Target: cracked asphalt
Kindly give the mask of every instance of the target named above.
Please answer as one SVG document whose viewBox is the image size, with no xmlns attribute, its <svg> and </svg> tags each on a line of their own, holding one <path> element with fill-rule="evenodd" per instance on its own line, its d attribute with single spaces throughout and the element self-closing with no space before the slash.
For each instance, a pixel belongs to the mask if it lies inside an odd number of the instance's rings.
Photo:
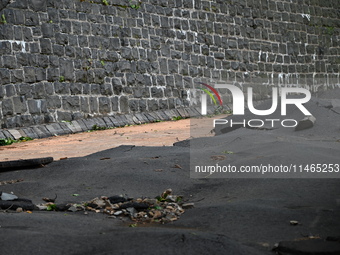
<svg viewBox="0 0 340 255">
<path fill-rule="evenodd" d="M 308 239 L 312 237 L 324 239 L 330 236 L 340 236 L 340 178 L 330 178 L 216 178 L 212 176 L 205 178 L 190 178 L 190 157 L 200 155 L 203 163 L 210 159 L 205 158 L 227 149 L 238 153 L 227 156 L 225 161 L 254 164 L 246 159 L 267 155 L 256 160 L 262 163 L 289 163 L 292 157 L 306 161 L 324 160 L 339 164 L 340 148 L 338 140 L 340 132 L 339 117 L 334 111 L 337 107 L 319 107 L 321 103 L 334 102 L 332 96 L 340 94 L 338 90 L 331 93 L 325 93 L 311 102 L 311 106 L 317 120 L 313 128 L 298 132 L 280 129 L 270 130 L 258 130 L 242 128 L 229 132 L 221 132 L 218 136 L 195 139 L 195 148 L 188 147 L 188 142 L 177 143 L 176 145 L 154 146 L 121 144 L 89 154 L 56 161 L 42 168 L 6 172 L 0 173 L 1 180 L 24 179 L 22 182 L 0 186 L 0 190 L 7 193 L 12 192 L 20 197 L 32 199 L 35 204 L 42 203 L 41 197 L 53 197 L 57 193 L 59 202 L 79 202 L 86 201 L 98 196 L 125 195 L 132 197 L 155 197 L 167 188 L 171 188 L 175 194 L 182 194 L 186 201 L 195 203 L 195 208 L 186 210 L 179 220 L 169 224 L 142 224 L 134 228 L 128 227 L 130 223 L 127 219 L 112 219 L 103 214 L 76 212 L 57 212 L 35 211 L 31 213 L 0 212 L 0 239 L 1 253 L 8 254 L 144 254 L 273 254 L 272 248 L 278 242 Z M 240 136 L 242 142 L 228 145 L 227 141 Z M 290 224 L 291 219 L 300 222 L 295 226 Z"/>
</svg>

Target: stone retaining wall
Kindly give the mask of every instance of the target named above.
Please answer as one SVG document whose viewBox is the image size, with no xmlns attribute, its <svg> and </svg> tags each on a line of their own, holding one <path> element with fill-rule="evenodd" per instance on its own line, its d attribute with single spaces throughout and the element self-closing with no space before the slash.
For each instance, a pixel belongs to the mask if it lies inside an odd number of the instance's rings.
<svg viewBox="0 0 340 255">
<path fill-rule="evenodd" d="M 197 87 L 196 81 L 237 83 L 241 85 L 251 82 L 272 85 L 339 85 L 340 50 L 339 45 L 340 9 L 338 0 L 217 0 L 213 1 L 193 0 L 142 0 L 138 2 L 130 0 L 0 0 L 0 120 L 1 128 L 27 127 L 49 123 L 144 112 L 150 112 L 194 106 L 190 96 L 190 89 Z"/>
</svg>

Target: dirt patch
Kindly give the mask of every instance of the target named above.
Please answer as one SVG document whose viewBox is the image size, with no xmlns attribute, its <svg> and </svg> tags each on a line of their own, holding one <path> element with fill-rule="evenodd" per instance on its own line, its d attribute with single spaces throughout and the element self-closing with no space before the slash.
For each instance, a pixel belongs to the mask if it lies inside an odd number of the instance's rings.
<svg viewBox="0 0 340 255">
<path fill-rule="evenodd" d="M 212 136 L 212 120 L 217 117 L 212 118 L 204 118 L 204 124 L 196 127 L 191 125 L 190 119 L 153 123 L 106 130 L 89 132 L 60 136 L 46 138 L 0 147 L 0 161 L 24 159 L 43 157 L 52 157 L 56 160 L 75 157 L 82 157 L 97 152 L 123 145 L 150 146 L 170 146 L 177 142 L 191 138 L 190 130 L 195 130 L 195 135 L 199 133 L 202 136 Z M 227 116 L 222 114 L 219 118 Z"/>
</svg>

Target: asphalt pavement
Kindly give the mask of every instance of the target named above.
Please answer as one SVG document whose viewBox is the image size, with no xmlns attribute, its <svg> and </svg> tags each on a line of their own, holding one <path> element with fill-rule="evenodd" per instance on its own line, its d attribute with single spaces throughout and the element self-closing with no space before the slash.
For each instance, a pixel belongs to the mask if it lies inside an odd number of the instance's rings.
<svg viewBox="0 0 340 255">
<path fill-rule="evenodd" d="M 102 196 L 122 195 L 128 197 L 155 197 L 170 187 L 176 194 L 183 194 L 184 201 L 194 203 L 195 207 L 184 212 L 177 221 L 165 224 L 139 224 L 135 227 L 129 227 L 131 221 L 127 218 L 112 218 L 105 214 L 92 212 L 86 214 L 82 211 L 72 212 L 43 211 L 35 210 L 30 213 L 1 210 L 0 215 L 0 240 L 1 254 L 198 254 L 275 254 L 272 249 L 281 241 L 281 250 L 275 251 L 281 254 L 325 254 L 328 246 L 328 254 L 340 254 L 338 237 L 340 236 L 340 178 L 296 178 L 220 178 L 190 178 L 190 158 L 193 152 L 187 143 L 180 143 L 175 146 L 148 147 L 129 145 L 121 146 L 82 157 L 57 161 L 40 168 L 12 171 L 0 173 L 1 180 L 23 179 L 21 182 L 0 186 L 0 191 L 14 194 L 20 198 L 31 199 L 34 204 L 42 203 L 42 197 L 54 197 L 57 193 L 57 203 L 78 203 Z M 279 161 L 289 164 L 289 156 L 299 154 L 296 158 L 325 160 L 328 162 L 339 163 L 340 129 L 336 103 L 338 96 L 333 101 L 334 92 L 323 96 L 322 101 L 333 102 L 333 105 L 320 106 L 320 99 L 313 99 L 312 104 L 317 115 L 314 127 L 305 131 L 288 131 L 283 129 L 265 130 L 242 128 L 227 133 L 221 132 L 219 136 L 199 139 L 197 144 L 203 144 L 195 152 L 212 156 L 204 145 L 239 137 L 244 138 L 238 147 L 228 148 L 233 154 L 226 154 L 226 160 L 238 162 L 243 158 L 248 159 L 270 153 L 282 156 Z M 262 163 L 277 163 L 277 158 L 263 157 L 256 159 Z M 302 246 L 303 242 L 311 242 L 304 246 L 311 247 L 312 251 L 304 251 Z M 336 118 L 332 121 L 320 121 L 323 117 Z M 249 144 L 255 147 L 250 151 Z M 254 161 L 243 161 L 250 164 Z M 327 238 L 336 241 L 326 241 Z M 301 248 L 303 253 L 298 253 Z"/>
</svg>

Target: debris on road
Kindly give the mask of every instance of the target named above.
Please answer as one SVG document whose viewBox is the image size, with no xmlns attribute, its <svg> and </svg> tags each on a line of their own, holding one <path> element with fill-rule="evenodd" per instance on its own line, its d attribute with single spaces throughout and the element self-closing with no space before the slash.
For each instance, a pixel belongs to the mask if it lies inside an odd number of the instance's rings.
<svg viewBox="0 0 340 255">
<path fill-rule="evenodd" d="M 16 195 L 2 192 L 0 190 L 0 209 L 7 211 L 8 210 L 16 210 L 19 208 L 21 208 L 23 210 L 34 210 L 36 207 L 32 202 L 31 200 L 22 198 L 18 198 Z"/>
<path fill-rule="evenodd" d="M 2 192 L 0 198 L 1 196 L 1 200 L 8 201 L 10 201 L 18 199 L 18 197 L 12 194 Z"/>
<path fill-rule="evenodd" d="M 313 127 L 316 120 L 317 119 L 313 116 L 308 116 L 299 121 L 297 126 L 295 127 L 295 131 L 298 131 L 308 129 Z"/>
<path fill-rule="evenodd" d="M 132 220 L 138 223 L 146 222 L 147 223 L 154 222 L 165 223 L 174 221 L 179 219 L 180 215 L 184 213 L 184 209 L 182 207 L 182 196 L 173 195 L 171 189 L 167 189 L 159 196 L 154 199 L 148 198 L 139 198 L 135 199 L 131 198 L 125 198 L 121 196 L 117 196 L 107 197 L 103 196 L 99 198 L 94 199 L 89 202 L 82 205 L 78 205 L 78 210 L 85 210 L 97 212 L 102 212 L 109 215 L 111 219 L 112 216 L 117 217 L 127 216 Z"/>
<path fill-rule="evenodd" d="M 299 222 L 295 220 L 291 220 L 290 223 L 290 225 L 297 226 L 295 225 L 299 225 Z"/>
<path fill-rule="evenodd" d="M 185 211 L 187 209 L 194 208 L 194 203 L 184 203 L 182 196 L 173 194 L 172 189 L 166 189 L 161 195 L 154 198 L 140 198 L 134 199 L 116 195 L 109 197 L 103 196 L 94 198 L 90 201 L 81 203 L 55 204 L 57 194 L 54 199 L 46 198 L 41 199 L 48 203 L 33 205 L 31 200 L 21 199 L 14 195 L 6 193 L 1 193 L 0 208 L 9 210 L 7 209 L 15 210 L 18 212 L 22 212 L 26 210 L 31 210 L 62 211 L 68 211 L 72 212 L 83 211 L 86 215 L 88 211 L 98 213 L 103 213 L 109 215 L 110 218 L 123 217 L 127 217 L 136 223 L 149 223 L 153 222 L 166 223 L 178 220 Z M 24 205 L 23 202 L 29 203 L 31 206 Z"/>
<path fill-rule="evenodd" d="M 221 161 L 226 159 L 226 156 L 222 155 L 215 155 L 211 156 L 211 158 L 212 160 Z"/>
<path fill-rule="evenodd" d="M 10 171 L 15 170 L 30 169 L 40 167 L 42 167 L 52 162 L 53 162 L 53 157 L 46 157 L 42 158 L 26 159 L 25 159 L 9 161 L 4 161 L 0 162 L 0 172 Z"/>
<path fill-rule="evenodd" d="M 57 198 L 57 194 L 55 194 L 55 198 L 53 199 L 45 197 L 41 199 L 46 202 L 50 202 L 54 203 Z"/>
<path fill-rule="evenodd" d="M 16 180 L 2 181 L 0 181 L 0 186 L 3 185 L 10 184 L 19 183 L 17 182 L 21 182 L 24 180 L 22 179 L 18 179 Z"/>
<path fill-rule="evenodd" d="M 194 203 L 184 203 L 186 204 L 182 204 L 182 208 L 185 209 L 189 209 L 194 208 Z"/>
</svg>

